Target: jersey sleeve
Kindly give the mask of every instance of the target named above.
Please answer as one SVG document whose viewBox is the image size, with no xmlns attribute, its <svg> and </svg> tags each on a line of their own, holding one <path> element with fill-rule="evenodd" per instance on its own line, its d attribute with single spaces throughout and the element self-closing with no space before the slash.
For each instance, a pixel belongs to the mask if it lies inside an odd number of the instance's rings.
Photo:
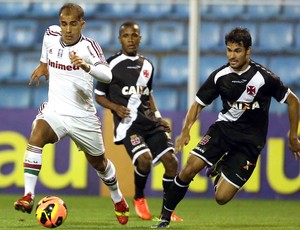
<svg viewBox="0 0 300 230">
<path fill-rule="evenodd" d="M 203 106 L 207 106 L 213 102 L 219 95 L 215 81 L 215 72 L 208 77 L 208 78 L 199 89 L 197 93 L 195 98 L 198 103 Z"/>
<path fill-rule="evenodd" d="M 95 66 L 103 64 L 104 65 L 109 66 L 107 62 L 103 52 L 98 42 L 90 38 L 84 37 L 86 40 L 86 50 L 85 54 L 86 54 L 85 60 L 86 62 Z"/>
<path fill-rule="evenodd" d="M 109 88 L 109 84 L 104 83 L 99 81 L 97 81 L 96 86 L 94 91 L 96 95 L 103 96 L 109 95 L 108 94 Z"/>
<path fill-rule="evenodd" d="M 289 88 L 286 86 L 284 84 L 279 77 L 275 74 L 271 72 L 270 71 L 268 78 L 267 77 L 267 82 L 268 90 L 271 96 L 275 98 L 278 102 L 283 103 L 286 99 L 288 95 L 290 92 Z"/>
<path fill-rule="evenodd" d="M 48 58 L 47 53 L 49 42 L 51 41 L 51 37 L 56 36 L 61 36 L 61 29 L 60 27 L 56 25 L 51 25 L 53 26 L 48 27 L 44 34 L 42 46 L 42 49 L 40 61 L 44 63 L 46 63 L 48 62 Z"/>
</svg>

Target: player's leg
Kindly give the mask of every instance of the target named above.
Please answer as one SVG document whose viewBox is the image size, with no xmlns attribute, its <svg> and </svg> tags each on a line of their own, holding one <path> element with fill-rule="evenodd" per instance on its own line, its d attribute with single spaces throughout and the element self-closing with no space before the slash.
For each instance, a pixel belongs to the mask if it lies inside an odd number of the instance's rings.
<svg viewBox="0 0 300 230">
<path fill-rule="evenodd" d="M 98 175 L 109 190 L 110 192 L 111 198 L 114 204 L 115 208 L 115 213 L 118 220 L 120 224 L 125 224 L 128 222 L 129 212 L 129 207 L 119 188 L 118 181 L 114 164 L 110 160 L 105 157 L 104 152 L 102 155 L 98 156 L 93 156 L 88 153 L 84 152 L 87 159 L 90 164 L 96 171 Z"/>
<path fill-rule="evenodd" d="M 47 119 L 49 118 L 48 113 L 43 111 L 42 113 L 38 114 L 32 126 L 32 130 L 26 150 L 24 156 L 24 196 L 17 200 L 14 204 L 15 209 L 24 212 L 31 213 L 33 207 L 33 203 L 35 194 L 35 189 L 39 173 L 41 169 L 42 163 L 42 150 L 45 145 L 49 143 L 55 143 L 58 139 L 57 134 L 53 130 L 49 124 L 50 122 L 53 124 L 59 124 L 59 122 L 54 122 L 56 117 L 52 116 L 51 121 Z"/>
<path fill-rule="evenodd" d="M 128 154 L 132 160 L 134 167 L 134 178 L 135 192 L 133 202 L 137 216 L 144 220 L 151 220 L 151 215 L 144 192 L 144 191 L 148 177 L 151 171 L 152 165 L 152 156 L 150 150 L 144 140 L 143 136 L 138 133 L 134 131 L 129 129 L 127 132 L 126 136 L 123 140 L 122 143 L 126 149 Z"/>
<path fill-rule="evenodd" d="M 141 154 L 138 152 L 135 154 L 139 156 L 136 158 L 134 172 L 134 178 L 135 192 L 134 199 L 133 201 L 136 213 L 141 219 L 146 220 L 150 220 L 152 216 L 151 215 L 144 192 L 147 180 L 151 171 L 152 163 L 152 157 L 150 152 L 149 150 Z"/>
<path fill-rule="evenodd" d="M 259 152 L 256 147 L 245 143 L 235 148 L 231 151 L 223 158 L 221 170 L 220 174 L 216 177 L 215 182 L 215 198 L 218 204 L 223 205 L 229 202 L 235 195 L 239 190 L 248 180 L 252 174 L 256 164 L 257 159 L 257 155 Z"/>
<path fill-rule="evenodd" d="M 69 135 L 76 144 L 80 150 L 82 150 L 85 154 L 86 158 L 90 165 L 94 168 L 98 175 L 109 190 L 113 202 L 115 207 L 115 213 L 119 223 L 124 224 L 128 223 L 129 211 L 129 207 L 119 188 L 118 181 L 114 164 L 110 160 L 106 158 L 105 153 L 105 149 L 103 141 L 101 129 L 99 120 L 97 116 L 89 116 L 91 117 L 79 118 L 69 118 L 68 124 L 70 129 L 72 130 Z"/>
<path fill-rule="evenodd" d="M 171 216 L 176 207 L 179 203 L 184 197 L 188 189 L 190 183 L 196 174 L 200 172 L 207 164 L 200 158 L 192 154 L 190 154 L 186 163 L 186 164 L 178 176 L 176 176 L 167 194 L 165 203 L 162 214 L 161 220 L 160 222 L 156 224 L 151 226 L 151 228 L 167 228 L 170 222 L 171 218 Z"/>
<path fill-rule="evenodd" d="M 174 180 L 174 179 L 178 172 L 178 160 L 174 152 L 173 144 L 169 139 L 166 133 L 164 132 L 158 132 L 147 139 L 147 143 L 149 147 L 151 150 L 153 158 L 154 158 L 152 163 L 155 165 L 159 162 L 162 162 L 163 166 L 164 166 L 165 172 L 163 175 L 162 181 L 163 193 L 162 208 L 160 214 L 161 215 L 164 205 L 166 198 L 167 191 L 168 191 Z M 183 219 L 178 216 L 173 212 L 171 216 L 171 220 L 174 221 L 183 221 Z M 156 143 L 160 143 L 159 145 Z"/>
<path fill-rule="evenodd" d="M 235 195 L 238 192 L 239 188 L 238 188 L 231 183 L 226 180 L 221 174 L 215 186 L 215 198 L 217 203 L 221 205 L 223 205 L 230 201 Z"/>
<path fill-rule="evenodd" d="M 207 133 L 200 141 L 197 145 L 191 152 L 186 163 L 186 164 L 179 174 L 179 175 L 175 177 L 174 181 L 169 190 L 166 198 L 165 205 L 163 210 L 162 221 L 157 224 L 153 225 L 152 228 L 166 228 L 169 226 L 171 214 L 180 201 L 183 199 L 188 189 L 190 183 L 196 174 L 200 172 L 204 168 L 208 165 L 211 166 L 221 158 L 225 151 L 219 147 L 219 133 L 216 127 L 211 126 Z"/>
<path fill-rule="evenodd" d="M 171 151 L 169 151 L 160 158 L 162 163 L 163 163 L 165 170 L 165 172 L 162 179 L 163 191 L 163 200 L 162 204 L 161 215 L 162 215 L 163 208 L 165 203 L 167 194 L 170 187 L 171 186 L 178 171 L 178 160 L 173 150 Z M 177 215 L 176 216 L 175 212 L 172 212 L 171 219 L 171 221 L 183 221 L 183 219 Z"/>
</svg>

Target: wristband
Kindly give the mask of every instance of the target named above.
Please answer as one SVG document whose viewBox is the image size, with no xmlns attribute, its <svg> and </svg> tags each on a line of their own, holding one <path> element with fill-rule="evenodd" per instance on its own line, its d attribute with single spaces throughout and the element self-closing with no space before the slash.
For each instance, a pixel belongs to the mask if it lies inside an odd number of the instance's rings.
<svg viewBox="0 0 300 230">
<path fill-rule="evenodd" d="M 158 110 L 154 112 L 155 117 L 157 118 L 161 118 L 162 117 L 159 111 Z"/>
</svg>

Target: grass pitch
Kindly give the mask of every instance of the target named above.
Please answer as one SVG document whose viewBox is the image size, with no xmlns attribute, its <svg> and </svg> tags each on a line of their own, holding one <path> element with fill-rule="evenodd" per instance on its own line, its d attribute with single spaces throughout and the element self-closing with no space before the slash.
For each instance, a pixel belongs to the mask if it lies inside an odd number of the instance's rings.
<svg viewBox="0 0 300 230">
<path fill-rule="evenodd" d="M 300 201 L 295 201 L 289 200 L 285 201 L 281 200 L 243 200 L 235 199 L 226 205 L 222 206 L 217 205 L 213 199 L 185 199 L 178 205 L 176 213 L 181 217 L 184 218 L 184 222 L 171 222 L 170 229 L 199 230 L 267 230 L 271 229 L 282 230 L 291 230 L 300 229 Z M 60 197 L 66 202 L 68 209 L 68 216 L 65 223 L 57 228 L 61 230 L 106 229 L 149 229 L 154 222 L 141 220 L 135 214 L 132 202 L 132 198 L 126 198 L 131 208 L 130 219 L 127 225 L 120 225 L 117 221 L 114 215 L 112 201 L 108 198 L 104 198 L 92 196 L 71 196 L 61 195 Z M 0 229 L 14 230 L 45 229 L 36 221 L 34 211 L 30 214 L 15 211 L 13 207 L 13 202 L 20 197 L 17 195 L 0 195 Z M 155 198 L 148 198 L 148 205 L 153 215 L 158 215 L 161 207 L 161 199 Z M 36 202 L 43 196 L 36 196 Z"/>
</svg>

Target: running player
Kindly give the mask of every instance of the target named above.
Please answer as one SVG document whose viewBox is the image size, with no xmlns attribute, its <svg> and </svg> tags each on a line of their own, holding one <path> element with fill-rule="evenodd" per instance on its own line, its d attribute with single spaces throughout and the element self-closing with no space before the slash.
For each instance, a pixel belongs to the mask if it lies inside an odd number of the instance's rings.
<svg viewBox="0 0 300 230">
<path fill-rule="evenodd" d="M 112 200 L 114 204 L 116 217 L 121 224 L 126 224 L 128 220 L 129 208 L 119 188 L 114 165 L 110 160 L 105 157 L 105 150 L 103 142 L 100 122 L 97 116 L 92 95 L 94 78 L 102 82 L 109 83 L 112 78 L 112 74 L 98 43 L 92 39 L 86 37 L 80 33 L 85 25 L 83 9 L 78 4 L 68 3 L 63 5 L 59 12 L 60 26 L 51 26 L 46 30 L 43 41 L 40 63 L 31 75 L 30 86 L 35 80 L 38 87 L 41 76 L 45 76 L 49 81 L 48 102 L 42 105 L 37 116 L 33 123 L 32 130 L 24 158 L 24 173 L 25 187 L 24 196 L 14 203 L 15 210 L 31 213 L 34 204 L 35 190 L 38 177 L 42 164 L 42 151 L 44 146 L 49 143 L 56 143 L 67 135 L 76 143 L 79 150 L 83 151 L 88 161 L 110 191 Z"/>
<path fill-rule="evenodd" d="M 219 114 L 217 121 L 211 125 L 206 134 L 191 152 L 185 166 L 175 179 L 167 195 L 162 217 L 160 222 L 150 228 L 168 228 L 171 214 L 179 202 L 183 199 L 194 176 L 207 166 L 213 166 L 213 170 L 208 170 L 211 175 L 218 175 L 215 179 L 215 198 L 218 204 L 223 205 L 230 201 L 244 184 L 248 181 L 256 165 L 257 159 L 265 145 L 268 126 L 268 116 L 271 99 L 273 96 L 278 102 L 287 104 L 290 124 L 289 147 L 297 160 L 300 156 L 300 143 L 297 136 L 299 117 L 299 99 L 290 89 L 286 87 L 276 75 L 264 67 L 249 58 L 251 51 L 251 36 L 248 30 L 243 28 L 235 28 L 225 36 L 226 52 L 229 63 L 215 70 L 197 92 L 194 103 L 187 113 L 181 133 L 176 142 L 176 151 L 182 151 L 184 145 L 188 144 L 190 140 L 190 130 L 203 108 L 212 103 L 219 95 L 223 103 L 223 109 Z"/>
<path fill-rule="evenodd" d="M 123 144 L 132 160 L 133 165 L 135 166 L 134 175 L 135 189 L 134 204 L 137 215 L 142 219 L 147 220 L 151 219 L 151 215 L 147 203 L 144 192 L 145 186 L 152 167 L 162 161 L 165 171 L 162 180 L 163 189 L 165 194 L 172 182 L 177 172 L 178 165 L 178 161 L 174 153 L 173 143 L 171 143 L 166 132 L 171 132 L 169 124 L 162 118 L 156 107 L 152 93 L 152 89 L 153 73 L 154 69 L 152 63 L 146 58 L 137 53 L 141 41 L 140 28 L 135 22 L 125 22 L 120 26 L 119 33 L 119 40 L 123 49 L 108 59 L 113 77 L 110 84 L 98 82 L 95 89 L 96 101 L 102 106 L 111 110 L 113 114 L 115 131 L 114 142 L 117 144 Z M 183 221 L 173 213 L 171 218 L 175 221 Z"/>
</svg>

